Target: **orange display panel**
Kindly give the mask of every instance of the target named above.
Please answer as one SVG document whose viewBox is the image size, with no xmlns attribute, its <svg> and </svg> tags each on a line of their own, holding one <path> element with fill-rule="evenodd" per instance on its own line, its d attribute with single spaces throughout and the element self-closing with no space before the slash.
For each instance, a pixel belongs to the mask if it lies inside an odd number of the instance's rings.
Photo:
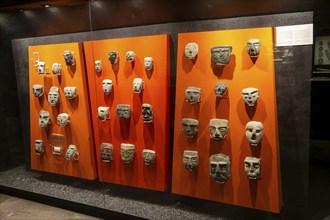
<svg viewBox="0 0 330 220">
<path fill-rule="evenodd" d="M 86 58 L 90 96 L 96 148 L 97 161 L 100 181 L 125 185 L 161 191 L 165 190 L 168 184 L 168 165 L 169 135 L 168 131 L 169 125 L 169 36 L 167 35 L 152 36 L 116 39 L 90 41 L 84 43 Z M 135 144 L 134 159 L 132 163 L 124 163 L 121 157 L 121 152 L 120 147 L 122 143 Z M 113 152 L 114 160 L 106 162 L 101 159 L 100 153 L 101 143 L 109 143 L 113 145 Z M 153 123 L 144 123 L 141 111 L 143 103 L 151 104 L 153 111 Z M 130 105 L 131 111 L 129 119 L 118 118 L 116 115 L 116 108 L 118 104 L 126 104 Z M 156 153 L 155 163 L 148 165 L 145 164 L 141 154 L 144 149 L 154 150 Z M 103 121 L 99 120 L 97 110 L 99 106 L 110 107 L 110 119 Z M 134 78 L 142 78 L 144 83 L 144 90 L 140 93 L 133 93 L 133 82 Z M 112 80 L 112 92 L 108 95 L 103 92 L 102 87 L 102 81 L 106 79 Z M 119 56 L 117 63 L 113 66 L 108 59 L 108 55 L 109 51 L 117 51 Z M 146 70 L 144 66 L 144 57 L 152 57 L 155 65 L 151 71 Z M 127 51 L 133 51 L 136 55 L 134 62 L 127 62 L 125 56 Z M 102 70 L 99 74 L 94 67 L 94 62 L 99 59 L 102 64 Z"/>
<path fill-rule="evenodd" d="M 89 101 L 87 88 L 87 84 L 84 61 L 84 56 L 81 43 L 69 43 L 65 44 L 58 44 L 34 46 L 29 46 L 29 75 L 30 97 L 30 127 L 31 165 L 31 169 L 88 179 L 97 179 L 97 174 L 95 156 L 94 154 L 92 128 L 90 117 Z M 59 103 L 55 106 L 50 105 L 47 99 L 50 89 L 53 85 L 59 88 Z M 41 110 L 48 111 L 50 115 L 51 124 L 44 128 L 39 126 L 39 113 Z M 76 145 L 79 155 L 69 161 L 65 158 L 67 149 L 69 145 Z M 45 62 L 45 74 L 38 74 L 38 67 L 34 65 L 33 61 L 35 52 L 39 53 L 39 62 Z M 63 54 L 66 50 L 73 52 L 75 60 L 75 66 L 66 66 Z M 61 127 L 57 122 L 57 116 L 61 113 L 67 113 L 70 117 L 70 122 L 67 126 Z M 64 87 L 77 87 L 77 96 L 72 99 L 68 99 L 64 94 Z M 43 85 L 44 94 L 40 97 L 33 96 L 32 87 L 36 84 Z M 35 140 L 43 140 L 44 151 L 41 155 L 37 155 L 35 151 Z M 52 67 L 53 63 L 58 63 L 62 65 L 61 76 L 52 74 Z M 52 134 L 56 134 L 53 138 Z"/>
<path fill-rule="evenodd" d="M 247 207 L 274 212 L 279 212 L 281 208 L 281 190 L 277 120 L 275 82 L 273 55 L 272 28 L 266 28 L 189 33 L 178 34 L 178 47 L 174 135 L 172 191 L 174 193 Z M 219 153 L 229 156 L 231 175 L 227 181 L 222 184 L 217 182 L 210 176 L 209 161 L 210 156 Z M 245 136 L 245 126 L 250 121 L 260 121 L 264 126 L 264 134 L 260 146 L 251 146 Z M 226 138 L 221 141 L 216 141 L 210 138 L 209 123 L 212 118 L 228 119 L 229 123 L 229 130 Z M 220 45 L 231 45 L 233 49 L 229 64 L 222 66 L 216 66 L 211 63 L 211 48 Z M 249 180 L 244 170 L 244 159 L 249 156 L 261 158 L 261 174 L 259 180 Z M 183 154 L 184 150 L 198 151 L 199 159 L 199 164 L 196 171 L 188 171 L 183 164 Z M 197 134 L 191 139 L 184 135 L 181 124 L 182 118 L 193 118 L 199 121 Z M 257 103 L 254 107 L 248 107 L 242 98 L 242 88 L 254 87 L 259 89 L 259 97 Z M 259 38 L 261 43 L 261 50 L 258 59 L 251 59 L 246 50 L 247 41 L 252 38 Z M 188 86 L 201 87 L 201 101 L 197 104 L 190 104 L 186 102 L 185 91 Z M 198 57 L 194 60 L 190 60 L 185 57 L 185 44 L 195 41 L 199 47 Z M 228 86 L 227 95 L 221 98 L 217 98 L 214 91 L 216 82 L 225 82 Z"/>
</svg>

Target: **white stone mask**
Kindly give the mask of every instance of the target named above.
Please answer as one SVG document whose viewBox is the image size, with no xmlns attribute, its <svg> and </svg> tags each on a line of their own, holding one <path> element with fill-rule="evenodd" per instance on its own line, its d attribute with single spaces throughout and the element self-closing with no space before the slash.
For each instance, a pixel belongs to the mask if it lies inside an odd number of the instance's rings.
<svg viewBox="0 0 330 220">
<path fill-rule="evenodd" d="M 211 119 L 209 125 L 210 137 L 215 140 L 218 141 L 224 140 L 226 138 L 228 131 L 228 120 L 224 119 Z"/>
<path fill-rule="evenodd" d="M 61 68 L 62 68 L 61 64 L 57 63 L 53 63 L 52 66 L 52 71 L 54 75 L 60 75 L 61 73 Z"/>
<path fill-rule="evenodd" d="M 63 127 L 69 124 L 70 122 L 70 118 L 69 114 L 65 113 L 60 113 L 57 117 L 57 124 L 62 127 Z"/>
<path fill-rule="evenodd" d="M 209 167 L 211 177 L 217 182 L 219 183 L 223 183 L 227 181 L 230 176 L 230 159 L 227 155 L 221 154 L 215 154 L 210 156 Z"/>
<path fill-rule="evenodd" d="M 95 64 L 95 68 L 96 72 L 100 73 L 102 70 L 102 64 L 100 60 L 96 60 L 94 64 Z"/>
<path fill-rule="evenodd" d="M 198 50 L 198 44 L 194 42 L 192 42 L 187 44 L 186 43 L 185 50 L 185 55 L 187 59 L 195 59 L 197 56 L 199 48 Z"/>
<path fill-rule="evenodd" d="M 143 80 L 140 78 L 134 78 L 133 83 L 133 92 L 136 93 L 141 93 L 141 92 L 143 89 Z"/>
<path fill-rule="evenodd" d="M 134 158 L 135 146 L 132 144 L 128 144 L 122 143 L 121 146 L 121 157 L 124 163 L 129 163 L 133 162 Z"/>
<path fill-rule="evenodd" d="M 39 61 L 38 64 L 38 74 L 44 74 L 45 72 L 45 62 Z"/>
<path fill-rule="evenodd" d="M 187 170 L 192 171 L 196 170 L 199 164 L 199 158 L 198 153 L 197 151 L 185 150 L 184 149 L 183 158 L 183 164 Z"/>
<path fill-rule="evenodd" d="M 77 88 L 75 87 L 64 87 L 64 92 L 65 96 L 69 99 L 72 99 L 76 97 L 77 95 Z"/>
<path fill-rule="evenodd" d="M 104 79 L 102 82 L 102 89 L 105 94 L 108 95 L 112 92 L 112 80 L 108 79 Z"/>
<path fill-rule="evenodd" d="M 109 143 L 101 143 L 100 150 L 100 156 L 102 160 L 102 161 L 107 162 L 112 162 L 110 161 L 114 160 L 113 145 Z"/>
<path fill-rule="evenodd" d="M 185 91 L 186 101 L 191 104 L 195 104 L 200 102 L 201 100 L 201 89 L 196 87 L 187 87 L 187 89 Z"/>
<path fill-rule="evenodd" d="M 246 88 L 242 90 L 242 97 L 245 103 L 249 106 L 254 106 L 257 101 L 259 96 L 259 92 L 257 88 Z"/>
<path fill-rule="evenodd" d="M 58 87 L 54 86 L 53 85 L 50 89 L 49 93 L 48 94 L 48 101 L 51 106 L 56 106 L 59 102 L 59 91 Z"/>
<path fill-rule="evenodd" d="M 249 54 L 250 57 L 258 57 L 259 54 L 261 49 L 261 44 L 259 39 L 253 38 L 248 40 L 246 49 L 248 54 Z"/>
<path fill-rule="evenodd" d="M 182 121 L 182 129 L 185 135 L 190 138 L 194 138 L 193 137 L 198 131 L 198 124 L 199 124 L 198 120 L 189 118 L 183 118 Z"/>
<path fill-rule="evenodd" d="M 146 165 L 149 165 L 155 162 L 156 152 L 152 150 L 144 149 L 142 152 L 142 157 Z"/>
<path fill-rule="evenodd" d="M 256 146 L 261 142 L 264 131 L 264 127 L 262 123 L 257 121 L 251 121 L 246 124 L 246 137 L 248 141 L 249 141 L 252 146 Z"/>
<path fill-rule="evenodd" d="M 130 105 L 126 104 L 118 104 L 116 107 L 116 116 L 119 118 L 129 119 L 130 117 Z"/>
<path fill-rule="evenodd" d="M 118 59 L 118 52 L 116 51 L 110 51 L 108 54 L 108 58 L 111 64 L 113 65 L 117 63 Z"/>
<path fill-rule="evenodd" d="M 152 123 L 153 121 L 153 115 L 152 106 L 150 104 L 144 103 L 142 106 L 142 116 L 144 123 Z"/>
<path fill-rule="evenodd" d="M 216 65 L 224 65 L 229 63 L 231 54 L 232 52 L 232 46 L 216 46 L 211 48 L 211 59 L 213 64 Z"/>
<path fill-rule="evenodd" d="M 51 123 L 50 118 L 50 113 L 47 111 L 41 110 L 39 113 L 39 127 L 47 127 L 47 125 Z"/>
<path fill-rule="evenodd" d="M 75 64 L 74 56 L 72 52 L 67 50 L 65 50 L 63 55 L 65 60 L 66 65 L 69 66 L 74 66 Z"/>
<path fill-rule="evenodd" d="M 37 155 L 41 155 L 44 151 L 44 147 L 43 142 L 42 140 L 35 140 L 35 152 Z"/>
<path fill-rule="evenodd" d="M 99 107 L 98 108 L 98 118 L 103 121 L 109 119 L 109 111 L 110 111 L 109 107 L 101 106 Z"/>
<path fill-rule="evenodd" d="M 144 60 L 144 65 L 146 70 L 151 70 L 153 67 L 153 58 L 151 57 L 145 57 Z"/>
<path fill-rule="evenodd" d="M 227 93 L 228 87 L 226 83 L 222 82 L 217 82 L 214 89 L 216 97 L 222 97 Z"/>
<path fill-rule="evenodd" d="M 38 84 L 34 84 L 32 87 L 32 91 L 34 96 L 37 97 L 41 97 L 43 94 L 43 86 Z"/>
<path fill-rule="evenodd" d="M 126 59 L 128 62 L 132 62 L 135 61 L 135 53 L 132 51 L 127 51 L 126 54 Z"/>
<path fill-rule="evenodd" d="M 260 158 L 250 157 L 246 157 L 244 161 L 244 166 L 245 172 L 248 178 L 254 180 L 259 178 L 260 176 L 260 169 L 261 171 L 260 162 Z"/>
<path fill-rule="evenodd" d="M 69 145 L 69 146 L 66 152 L 65 156 L 66 160 L 72 160 L 70 159 L 79 160 L 79 156 L 78 151 L 76 145 Z"/>
</svg>

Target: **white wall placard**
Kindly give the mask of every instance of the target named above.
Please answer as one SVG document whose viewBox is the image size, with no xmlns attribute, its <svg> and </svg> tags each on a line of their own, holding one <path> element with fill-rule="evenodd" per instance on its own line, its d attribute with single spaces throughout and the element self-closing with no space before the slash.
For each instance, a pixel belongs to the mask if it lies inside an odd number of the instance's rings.
<svg viewBox="0 0 330 220">
<path fill-rule="evenodd" d="M 304 24 L 302 25 L 281 26 L 275 28 L 275 32 L 276 36 L 275 35 L 276 42 L 276 46 L 291 46 L 304 45 L 308 45 L 313 44 L 313 24 Z"/>
</svg>

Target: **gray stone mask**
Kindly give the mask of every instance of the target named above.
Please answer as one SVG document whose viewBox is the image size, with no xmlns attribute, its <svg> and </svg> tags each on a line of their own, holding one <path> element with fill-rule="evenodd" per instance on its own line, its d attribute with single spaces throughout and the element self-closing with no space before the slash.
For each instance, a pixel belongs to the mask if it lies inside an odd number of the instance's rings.
<svg viewBox="0 0 330 220">
<path fill-rule="evenodd" d="M 133 92 L 136 93 L 141 93 L 142 89 L 143 91 L 144 84 L 142 79 L 140 78 L 134 78 L 133 83 Z"/>
<path fill-rule="evenodd" d="M 217 82 L 214 89 L 216 97 L 220 97 L 220 98 L 224 96 L 227 92 L 228 88 L 227 84 L 223 82 Z"/>
<path fill-rule="evenodd" d="M 182 129 L 185 135 L 190 138 L 194 138 L 193 137 L 198 131 L 198 124 L 199 124 L 198 120 L 189 118 L 183 118 L 182 121 Z"/>
<path fill-rule="evenodd" d="M 39 113 L 39 127 L 45 128 L 46 127 L 51 123 L 50 118 L 50 113 L 47 111 L 41 110 Z"/>
<path fill-rule="evenodd" d="M 64 92 L 65 96 L 69 99 L 74 99 L 77 95 L 77 88 L 75 87 L 64 87 Z"/>
<path fill-rule="evenodd" d="M 261 44 L 259 39 L 253 38 L 248 40 L 246 49 L 248 54 L 249 54 L 250 57 L 258 57 L 259 54 L 261 49 Z"/>
<path fill-rule="evenodd" d="M 246 157 L 244 161 L 244 166 L 245 172 L 248 178 L 252 180 L 258 179 L 260 176 L 260 169 L 261 171 L 260 162 L 260 158 L 250 157 Z"/>
<path fill-rule="evenodd" d="M 100 150 L 100 156 L 102 160 L 102 161 L 106 162 L 110 162 L 115 159 L 114 158 L 113 145 L 109 143 L 101 143 Z"/>
<path fill-rule="evenodd" d="M 38 74 L 44 74 L 45 72 L 45 62 L 39 61 L 38 64 Z"/>
<path fill-rule="evenodd" d="M 134 158 L 135 146 L 132 144 L 128 144 L 122 143 L 121 146 L 121 157 L 124 163 L 129 163 L 133 162 Z"/>
<path fill-rule="evenodd" d="M 219 183 L 223 183 L 227 181 L 230 176 L 230 159 L 227 155 L 221 154 L 215 154 L 210 156 L 209 167 L 211 177 L 217 182 Z"/>
<path fill-rule="evenodd" d="M 108 59 L 112 65 L 116 64 L 118 60 L 118 52 L 116 51 L 110 51 L 108 54 Z"/>
<path fill-rule="evenodd" d="M 126 59 L 128 62 L 132 62 L 135 61 L 135 55 L 134 51 L 127 51 L 126 54 Z"/>
<path fill-rule="evenodd" d="M 112 80 L 108 79 L 104 79 L 102 82 L 102 89 L 105 94 L 108 95 L 112 92 Z"/>
<path fill-rule="evenodd" d="M 43 86 L 38 84 L 34 84 L 32 87 L 32 91 L 34 96 L 37 97 L 41 97 L 43 94 Z"/>
<path fill-rule="evenodd" d="M 67 126 L 70 122 L 70 118 L 69 114 L 65 113 L 60 113 L 57 117 L 57 121 L 58 125 L 62 127 Z"/>
<path fill-rule="evenodd" d="M 59 102 L 59 91 L 58 87 L 54 86 L 53 85 L 50 89 L 49 93 L 48 94 L 48 101 L 51 106 L 56 106 Z"/>
<path fill-rule="evenodd" d="M 63 55 L 65 60 L 66 65 L 69 66 L 73 66 L 75 65 L 74 56 L 72 52 L 67 50 L 65 50 Z"/>
<path fill-rule="evenodd" d="M 198 44 L 194 42 L 193 42 L 186 44 L 185 49 L 185 55 L 187 59 L 195 59 L 197 57 L 198 53 Z"/>
<path fill-rule="evenodd" d="M 145 57 L 144 59 L 144 63 L 145 69 L 150 71 L 151 69 L 152 71 L 153 65 L 153 58 L 151 57 Z"/>
<path fill-rule="evenodd" d="M 217 141 L 221 141 L 225 139 L 227 135 L 228 131 L 228 120 L 224 119 L 211 119 L 209 125 L 210 137 L 213 139 Z"/>
<path fill-rule="evenodd" d="M 126 104 L 118 104 L 116 107 L 116 116 L 119 118 L 124 118 L 126 119 L 130 118 L 130 105 Z"/>
<path fill-rule="evenodd" d="M 257 121 L 251 121 L 246 124 L 246 137 L 249 142 L 252 146 L 256 146 L 261 142 L 264 131 L 264 127 L 262 123 Z"/>
<path fill-rule="evenodd" d="M 66 152 L 65 156 L 66 160 L 70 160 L 74 159 L 75 160 L 79 160 L 79 155 L 76 145 L 69 145 L 69 146 Z"/>
<path fill-rule="evenodd" d="M 216 65 L 224 65 L 229 63 L 231 54 L 232 52 L 232 46 L 216 46 L 211 48 L 211 59 L 213 64 Z"/>
<path fill-rule="evenodd" d="M 95 69 L 96 72 L 100 73 L 102 70 L 102 64 L 100 60 L 96 60 L 94 63 Z"/>
<path fill-rule="evenodd" d="M 52 71 L 54 75 L 61 75 L 61 68 L 62 68 L 61 64 L 57 63 L 53 63 L 52 66 Z"/>
<path fill-rule="evenodd" d="M 245 103 L 249 106 L 254 106 L 257 101 L 259 96 L 259 92 L 257 88 L 246 88 L 242 90 L 242 97 Z"/>
<path fill-rule="evenodd" d="M 152 123 L 153 121 L 153 115 L 152 106 L 150 104 L 144 103 L 142 106 L 142 116 L 144 123 Z"/>
<path fill-rule="evenodd" d="M 196 87 L 187 87 L 187 89 L 185 91 L 186 101 L 191 104 L 195 104 L 200 102 L 201 100 L 201 89 Z"/>
<path fill-rule="evenodd" d="M 35 153 L 38 155 L 42 155 L 44 151 L 44 145 L 42 140 L 35 140 Z"/>
<path fill-rule="evenodd" d="M 183 158 L 183 164 L 187 170 L 192 171 L 196 170 L 199 164 L 199 158 L 198 153 L 197 151 L 185 150 L 184 149 Z"/>
<path fill-rule="evenodd" d="M 109 111 L 110 111 L 109 107 L 104 106 L 100 106 L 99 108 L 98 106 L 98 116 L 99 120 L 103 120 L 102 121 L 109 119 Z"/>
<path fill-rule="evenodd" d="M 144 149 L 142 152 L 142 157 L 144 161 L 145 164 L 148 165 L 149 165 L 155 162 L 156 152 L 152 150 Z"/>
</svg>

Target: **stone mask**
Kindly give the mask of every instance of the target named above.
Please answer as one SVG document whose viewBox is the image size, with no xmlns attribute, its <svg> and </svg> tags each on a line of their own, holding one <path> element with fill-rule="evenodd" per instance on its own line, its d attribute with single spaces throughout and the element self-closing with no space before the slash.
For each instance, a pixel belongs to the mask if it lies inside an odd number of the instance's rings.
<svg viewBox="0 0 330 220">
<path fill-rule="evenodd" d="M 100 73 L 102 70 L 102 64 L 100 60 L 97 60 L 94 62 L 95 66 L 94 64 L 96 72 Z"/>
<path fill-rule="evenodd" d="M 44 74 L 45 72 L 45 62 L 39 61 L 38 64 L 38 74 Z"/>
<path fill-rule="evenodd" d="M 182 129 L 184 133 L 187 137 L 191 138 L 197 133 L 198 129 L 198 124 L 199 124 L 198 120 L 189 118 L 183 118 L 182 121 Z"/>
<path fill-rule="evenodd" d="M 185 91 L 186 101 L 191 104 L 195 104 L 200 102 L 201 98 L 201 89 L 196 87 L 187 87 L 187 89 Z"/>
<path fill-rule="evenodd" d="M 110 51 L 108 54 L 108 59 L 112 65 L 116 64 L 118 59 L 118 52 L 116 51 Z"/>
<path fill-rule="evenodd" d="M 213 139 L 217 141 L 221 141 L 225 139 L 227 135 L 228 131 L 228 120 L 224 119 L 211 119 L 209 125 L 210 137 Z"/>
<path fill-rule="evenodd" d="M 198 53 L 198 44 L 194 42 L 193 42 L 186 44 L 185 49 L 185 55 L 187 59 L 195 59 L 197 57 Z"/>
<path fill-rule="evenodd" d="M 218 65 L 224 65 L 229 63 L 231 54 L 232 52 L 232 46 L 216 46 L 211 48 L 211 59 L 213 63 L 213 64 Z"/>
<path fill-rule="evenodd" d="M 103 120 L 102 121 L 109 119 L 109 111 L 110 111 L 109 107 L 101 106 L 99 107 L 98 108 L 98 116 L 99 120 Z"/>
<path fill-rule="evenodd" d="M 144 59 L 144 63 L 145 69 L 150 71 L 151 69 L 152 71 L 153 65 L 153 58 L 151 57 L 145 57 Z"/>
<path fill-rule="evenodd" d="M 43 142 L 42 140 L 35 140 L 35 152 L 37 155 L 41 155 L 44 151 L 44 147 Z"/>
<path fill-rule="evenodd" d="M 105 94 L 108 95 L 112 92 L 112 80 L 108 79 L 104 79 L 102 82 L 102 89 Z"/>
<path fill-rule="evenodd" d="M 150 104 L 144 103 L 142 106 L 142 116 L 144 123 L 152 123 L 153 121 L 153 115 L 152 106 Z"/>
<path fill-rule="evenodd" d="M 113 145 L 109 143 L 101 143 L 100 150 L 100 154 L 102 161 L 106 162 L 110 162 L 115 159 L 114 158 Z"/>
<path fill-rule="evenodd" d="M 196 170 L 199 164 L 199 158 L 198 153 L 197 151 L 185 150 L 184 149 L 183 158 L 183 164 L 187 170 L 192 171 Z"/>
<path fill-rule="evenodd" d="M 261 142 L 264 131 L 264 127 L 262 123 L 257 121 L 251 121 L 246 124 L 246 137 L 248 141 L 249 141 L 252 146 L 256 146 Z"/>
<path fill-rule="evenodd" d="M 219 183 L 223 183 L 227 181 L 230 176 L 230 159 L 227 155 L 221 154 L 215 154 L 210 156 L 209 167 L 211 177 L 217 182 Z"/>
<path fill-rule="evenodd" d="M 74 57 L 72 52 L 67 50 L 65 50 L 63 55 L 65 60 L 65 62 L 67 66 L 71 66 L 75 65 Z"/>
<path fill-rule="evenodd" d="M 62 68 L 61 64 L 57 63 L 53 63 L 52 66 L 52 71 L 54 75 L 60 75 L 61 73 L 61 68 Z"/>
<path fill-rule="evenodd" d="M 66 160 L 70 160 L 72 159 L 77 160 L 79 159 L 78 152 L 76 145 L 69 145 L 69 146 L 66 152 L 65 157 Z"/>
<path fill-rule="evenodd" d="M 133 92 L 136 93 L 141 93 L 141 92 L 143 89 L 143 80 L 140 78 L 134 78 L 133 83 Z"/>
<path fill-rule="evenodd" d="M 135 61 L 135 53 L 132 51 L 127 51 L 126 54 L 126 59 L 128 62 L 132 62 Z"/>
<path fill-rule="evenodd" d="M 72 99 L 76 97 L 77 95 L 77 88 L 75 87 L 64 87 L 64 92 L 65 96 L 69 99 Z"/>
<path fill-rule="evenodd" d="M 260 40 L 255 38 L 253 38 L 248 40 L 246 49 L 248 54 L 251 56 L 249 57 L 258 57 L 259 53 L 260 53 L 261 45 Z"/>
<path fill-rule="evenodd" d="M 70 122 L 70 118 L 69 114 L 65 113 L 60 113 L 57 117 L 57 122 L 59 126 L 63 127 L 69 124 Z"/>
<path fill-rule="evenodd" d="M 155 162 L 155 159 L 156 155 L 155 151 L 146 149 L 143 149 L 142 153 L 142 157 L 146 165 L 149 165 Z"/>
<path fill-rule="evenodd" d="M 37 97 L 41 97 L 43 94 L 43 86 L 39 84 L 34 84 L 32 87 L 32 91 L 34 96 Z"/>
<path fill-rule="evenodd" d="M 119 118 L 124 118 L 126 119 L 130 118 L 130 105 L 126 104 L 118 104 L 116 107 L 116 116 Z"/>
<path fill-rule="evenodd" d="M 134 156 L 135 146 L 132 144 L 128 144 L 122 143 L 121 146 L 121 157 L 124 163 L 129 163 L 133 162 L 134 158 Z"/>
<path fill-rule="evenodd" d="M 259 92 L 257 88 L 246 88 L 242 90 L 242 97 L 245 103 L 249 106 L 254 106 L 257 101 L 259 96 Z"/>
<path fill-rule="evenodd" d="M 222 97 L 227 93 L 228 87 L 226 83 L 222 82 L 217 82 L 214 89 L 216 97 Z"/>
<path fill-rule="evenodd" d="M 50 89 L 49 93 L 48 94 L 48 101 L 51 106 L 56 106 L 59 102 L 59 91 L 58 87 L 54 86 L 53 85 Z"/>
<path fill-rule="evenodd" d="M 47 111 L 41 110 L 39 113 L 39 127 L 43 127 L 41 128 L 47 127 L 47 125 L 51 123 L 50 118 L 50 113 Z"/>
<path fill-rule="evenodd" d="M 244 166 L 245 172 L 248 178 L 254 180 L 259 178 L 260 176 L 260 158 L 250 157 L 246 157 L 244 161 Z"/>
</svg>

